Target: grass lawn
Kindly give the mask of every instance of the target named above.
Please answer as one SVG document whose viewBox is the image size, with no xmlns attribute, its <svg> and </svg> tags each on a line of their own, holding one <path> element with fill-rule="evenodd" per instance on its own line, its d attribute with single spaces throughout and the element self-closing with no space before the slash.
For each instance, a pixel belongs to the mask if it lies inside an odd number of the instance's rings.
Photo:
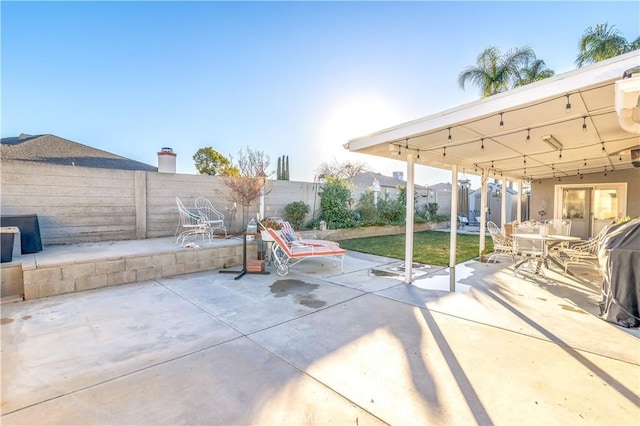
<svg viewBox="0 0 640 426">
<path fill-rule="evenodd" d="M 414 256 L 413 261 L 418 263 L 441 266 L 448 266 L 449 260 L 449 254 L 450 232 L 424 231 L 414 233 Z M 339 242 L 342 247 L 349 250 L 400 259 L 405 259 L 405 234 L 370 237 L 357 239 L 343 240 Z M 478 257 L 479 247 L 479 235 L 457 234 L 456 259 L 457 263 Z M 487 253 L 493 251 L 493 244 L 490 237 L 486 237 L 485 246 Z"/>
</svg>

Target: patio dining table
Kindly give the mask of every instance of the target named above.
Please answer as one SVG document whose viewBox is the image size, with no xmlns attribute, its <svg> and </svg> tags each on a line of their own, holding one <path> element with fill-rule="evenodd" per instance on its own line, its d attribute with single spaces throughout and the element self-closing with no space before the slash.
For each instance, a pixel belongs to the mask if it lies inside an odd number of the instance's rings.
<svg viewBox="0 0 640 426">
<path fill-rule="evenodd" d="M 553 252 L 551 249 L 562 243 L 582 241 L 579 237 L 562 235 L 544 235 L 537 233 L 514 233 L 511 237 L 533 240 L 542 240 L 545 246 L 544 253 L 545 253 L 540 259 L 536 268 L 536 273 L 540 272 L 539 271 L 543 261 L 548 269 L 548 262 L 549 260 L 563 270 L 564 270 L 564 265 L 562 264 L 557 256 L 548 254 Z M 520 265 L 517 263 L 516 268 Z M 567 272 L 572 275 L 570 271 Z"/>
</svg>

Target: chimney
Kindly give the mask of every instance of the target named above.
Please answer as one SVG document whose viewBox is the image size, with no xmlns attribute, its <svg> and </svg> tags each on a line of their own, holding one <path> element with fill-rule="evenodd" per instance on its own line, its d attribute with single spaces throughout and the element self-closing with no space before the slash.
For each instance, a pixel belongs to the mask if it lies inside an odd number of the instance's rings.
<svg viewBox="0 0 640 426">
<path fill-rule="evenodd" d="M 159 153 L 158 151 L 158 173 L 176 173 L 176 158 L 177 154 L 173 153 L 172 148 L 167 147 L 163 147 Z"/>
</svg>

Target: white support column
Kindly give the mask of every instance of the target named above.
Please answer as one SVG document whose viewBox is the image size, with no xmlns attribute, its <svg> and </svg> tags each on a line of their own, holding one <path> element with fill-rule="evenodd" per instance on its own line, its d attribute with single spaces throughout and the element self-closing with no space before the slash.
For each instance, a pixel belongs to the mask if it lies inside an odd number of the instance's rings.
<svg viewBox="0 0 640 426">
<path fill-rule="evenodd" d="M 486 220 L 487 200 L 488 173 L 486 169 L 483 169 L 481 179 L 481 198 L 480 221 L 480 230 L 479 253 L 480 257 L 485 249 Z"/>
<path fill-rule="evenodd" d="M 457 225 L 458 219 L 457 215 L 458 205 L 458 166 L 454 164 L 452 167 L 451 201 L 451 221 L 450 244 L 450 259 L 449 263 L 450 275 L 450 291 L 455 293 L 455 277 L 456 255 L 457 231 Z"/>
<path fill-rule="evenodd" d="M 502 187 L 501 196 L 501 228 L 504 233 L 504 227 L 507 221 L 506 218 L 506 210 L 507 188 L 507 180 L 506 176 L 503 176 L 502 179 L 501 183 Z"/>
<path fill-rule="evenodd" d="M 516 221 L 521 223 L 522 219 L 522 207 L 523 193 L 524 195 L 523 188 L 523 181 L 521 178 L 518 183 L 518 188 L 517 209 L 517 214 Z"/>
<path fill-rule="evenodd" d="M 406 200 L 406 227 L 405 250 L 405 283 L 412 283 L 413 245 L 414 219 L 414 189 L 415 185 L 414 180 L 415 162 L 413 154 L 407 152 L 407 177 Z"/>
</svg>

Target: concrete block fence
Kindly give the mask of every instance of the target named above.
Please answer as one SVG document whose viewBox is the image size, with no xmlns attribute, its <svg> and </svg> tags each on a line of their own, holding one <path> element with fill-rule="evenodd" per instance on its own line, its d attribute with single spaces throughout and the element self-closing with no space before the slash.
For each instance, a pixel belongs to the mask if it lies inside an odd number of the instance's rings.
<svg viewBox="0 0 640 426">
<path fill-rule="evenodd" d="M 242 207 L 237 203 L 235 212 L 230 190 L 224 184 L 221 177 L 193 175 L 62 166 L 32 163 L 3 162 L 1 173 L 1 214 L 38 214 L 43 245 L 47 245 L 154 238 L 175 235 L 178 219 L 175 197 L 179 197 L 185 205 L 192 205 L 198 196 L 209 198 L 215 207 L 225 214 L 225 225 L 233 232 L 241 231 L 250 217 L 255 217 L 260 207 L 259 200 L 255 200 L 243 214 Z M 303 182 L 268 180 L 264 204 L 266 216 L 282 215 L 286 205 L 294 201 L 302 201 L 319 210 L 319 200 L 316 184 Z"/>
</svg>

